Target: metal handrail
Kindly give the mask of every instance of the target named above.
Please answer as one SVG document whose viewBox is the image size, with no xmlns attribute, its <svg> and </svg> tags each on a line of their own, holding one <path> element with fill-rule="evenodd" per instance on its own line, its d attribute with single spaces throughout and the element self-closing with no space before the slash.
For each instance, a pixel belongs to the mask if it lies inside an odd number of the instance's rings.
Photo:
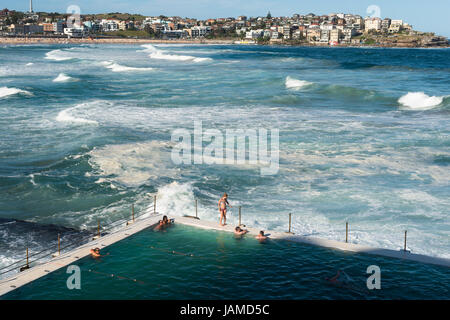
<svg viewBox="0 0 450 320">
<path fill-rule="evenodd" d="M 29 257 L 21 259 L 1 268 L 0 269 L 0 276 L 7 273 L 11 272 L 18 268 L 20 264 L 32 257 L 35 257 L 43 253 L 51 250 L 54 251 L 54 246 L 43 249 L 42 251 L 27 256 Z M 77 246 L 84 242 L 88 243 L 94 238 L 92 237 L 97 235 L 97 232 L 89 235 L 67 245 L 61 248 L 60 247 L 60 252 L 72 246 Z M 128 218 L 123 218 L 115 221 L 109 224 L 105 227 L 102 227 L 101 231 L 104 232 L 109 231 L 114 228 L 120 225 L 120 223 L 125 223 L 131 220 Z M 51 255 L 45 255 L 28 262 L 25 266 L 29 266 L 29 265 L 46 257 L 53 256 Z M 148 212 L 144 212 L 140 214 L 134 214 L 134 208 L 133 210 L 133 217 L 134 219 L 138 218 L 147 213 Z M 2 271 L 6 269 L 9 270 Z"/>
</svg>

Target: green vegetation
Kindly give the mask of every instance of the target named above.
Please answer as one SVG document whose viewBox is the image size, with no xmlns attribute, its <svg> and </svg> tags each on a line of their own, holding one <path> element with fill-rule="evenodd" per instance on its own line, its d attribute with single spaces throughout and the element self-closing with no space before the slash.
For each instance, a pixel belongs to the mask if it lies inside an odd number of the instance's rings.
<svg viewBox="0 0 450 320">
<path fill-rule="evenodd" d="M 225 29 L 220 28 L 218 29 L 212 30 L 210 34 L 209 34 L 204 38 L 211 39 L 232 39 L 237 38 L 241 35 L 238 35 L 234 29 L 225 30 Z"/>
<path fill-rule="evenodd" d="M 376 40 L 372 38 L 368 38 L 364 43 L 368 45 L 372 45 L 376 43 Z"/>
<path fill-rule="evenodd" d="M 94 14 L 91 14 L 83 15 L 83 17 L 91 19 L 113 19 L 131 21 L 141 21 L 145 19 L 145 16 L 138 14 L 121 13 L 115 12 L 117 13 Z"/>
</svg>

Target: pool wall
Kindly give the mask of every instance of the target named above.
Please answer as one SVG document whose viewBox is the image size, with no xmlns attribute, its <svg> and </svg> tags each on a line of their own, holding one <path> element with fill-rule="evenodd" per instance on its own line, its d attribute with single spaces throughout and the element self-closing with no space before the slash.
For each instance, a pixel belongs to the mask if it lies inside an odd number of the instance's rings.
<svg viewBox="0 0 450 320">
<path fill-rule="evenodd" d="M 450 267 L 450 259 L 427 256 L 428 255 L 415 254 L 408 251 L 377 248 L 332 240 L 325 239 L 309 236 L 302 236 L 293 234 L 293 233 L 269 231 L 265 230 L 265 234 L 270 234 L 269 238 L 276 239 L 285 240 L 313 245 L 340 250 L 353 252 L 370 254 L 394 258 L 410 260 L 418 262 Z M 211 229 L 230 232 L 234 232 L 234 226 L 230 225 L 220 226 L 218 222 L 204 221 L 198 219 L 187 217 L 177 217 L 176 222 L 205 229 Z M 249 227 L 245 227 L 249 232 L 246 236 L 255 236 L 259 233 L 260 229 Z"/>
</svg>

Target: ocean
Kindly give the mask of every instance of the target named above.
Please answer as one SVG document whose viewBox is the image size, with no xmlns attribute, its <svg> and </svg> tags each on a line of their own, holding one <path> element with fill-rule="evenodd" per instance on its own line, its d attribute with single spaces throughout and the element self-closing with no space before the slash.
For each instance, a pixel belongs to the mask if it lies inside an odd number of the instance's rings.
<svg viewBox="0 0 450 320">
<path fill-rule="evenodd" d="M 349 222 L 349 242 L 397 250 L 403 248 L 404 230 L 408 231 L 408 251 L 450 259 L 450 49 L 331 48 L 229 45 L 94 45 L 69 45 L 3 45 L 0 49 L 0 268 L 24 257 L 26 246 L 34 253 L 54 244 L 60 232 L 66 242 L 87 230 L 95 230 L 98 219 L 104 224 L 130 215 L 132 203 L 138 212 L 153 212 L 153 195 L 157 193 L 157 210 L 170 216 L 194 214 L 197 198 L 199 217 L 208 220 L 217 219 L 217 201 L 225 191 L 233 208 L 229 213 L 230 223 L 237 223 L 237 208 L 241 205 L 243 224 L 271 230 L 287 230 L 288 214 L 292 212 L 292 228 L 295 233 L 339 240 L 345 240 L 345 223 Z M 279 171 L 274 175 L 261 175 L 259 166 L 252 164 L 176 164 L 172 161 L 173 131 L 180 129 L 193 130 L 195 121 L 201 121 L 204 130 L 251 129 L 279 129 Z"/>
</svg>

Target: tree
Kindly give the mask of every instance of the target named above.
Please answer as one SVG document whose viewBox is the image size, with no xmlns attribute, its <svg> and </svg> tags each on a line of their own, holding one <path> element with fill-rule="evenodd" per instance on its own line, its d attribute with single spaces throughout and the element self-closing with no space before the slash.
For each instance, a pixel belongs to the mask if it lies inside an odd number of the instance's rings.
<svg viewBox="0 0 450 320">
<path fill-rule="evenodd" d="M 11 16 L 11 22 L 12 24 L 16 24 L 20 21 L 19 20 L 23 19 L 24 15 L 22 12 L 20 12 L 14 11 Z"/>
<path fill-rule="evenodd" d="M 144 30 L 149 36 L 153 38 L 154 36 L 155 38 L 155 33 L 152 27 L 148 24 L 146 24 L 144 28 Z"/>
<path fill-rule="evenodd" d="M 267 15 L 267 19 L 271 19 L 272 17 L 270 11 L 269 11 Z"/>
</svg>

